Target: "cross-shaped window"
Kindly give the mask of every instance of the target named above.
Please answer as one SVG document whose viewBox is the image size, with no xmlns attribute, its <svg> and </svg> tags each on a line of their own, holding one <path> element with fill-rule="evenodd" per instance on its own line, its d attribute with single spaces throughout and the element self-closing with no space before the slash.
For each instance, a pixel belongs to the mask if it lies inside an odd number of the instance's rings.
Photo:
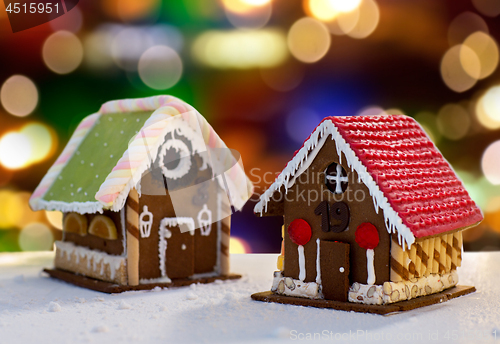
<svg viewBox="0 0 500 344">
<path fill-rule="evenodd" d="M 328 167 L 325 172 L 325 184 L 330 191 L 334 193 L 339 194 L 343 193 L 347 189 L 348 183 L 348 177 L 346 172 L 341 165 L 336 163 L 331 163 Z"/>
</svg>

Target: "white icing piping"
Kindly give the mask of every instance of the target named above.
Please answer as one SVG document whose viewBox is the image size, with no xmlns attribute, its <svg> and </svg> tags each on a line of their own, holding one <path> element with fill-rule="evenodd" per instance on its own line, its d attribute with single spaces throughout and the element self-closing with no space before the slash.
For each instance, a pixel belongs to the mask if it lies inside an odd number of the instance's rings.
<svg viewBox="0 0 500 344">
<path fill-rule="evenodd" d="M 221 270 L 221 252 L 220 254 L 221 247 L 221 243 L 222 221 L 221 217 L 222 213 L 221 208 L 222 201 L 221 194 L 219 190 L 217 190 L 217 217 L 218 221 L 216 222 L 217 230 L 217 241 L 216 245 L 217 245 L 216 251 L 217 249 L 216 256 L 216 264 L 214 268 L 214 271 L 218 274 L 220 274 Z"/>
<path fill-rule="evenodd" d="M 306 277 L 305 259 L 304 248 L 302 245 L 299 245 L 298 247 L 299 263 L 299 280 L 303 282 Z"/>
<path fill-rule="evenodd" d="M 326 120 L 319 125 L 313 132 L 310 137 L 296 155 L 287 165 L 271 186 L 261 195 L 260 200 L 254 208 L 254 212 L 262 214 L 267 210 L 267 205 L 275 191 L 278 191 L 283 185 L 287 185 L 287 189 L 293 185 L 289 183 L 291 177 L 294 183 L 299 174 L 298 172 L 302 173 L 310 166 L 314 159 L 309 157 L 309 150 L 324 144 L 325 138 L 330 134 L 335 142 L 337 153 L 339 157 L 339 163 L 341 163 L 343 153 L 346 158 L 347 165 L 353 170 L 358 173 L 358 181 L 364 183 L 368 189 L 373 200 L 376 212 L 381 208 L 383 212 L 386 228 L 389 233 L 397 233 L 400 244 L 403 238 L 409 248 L 414 243 L 415 237 L 409 228 L 405 225 L 400 217 L 397 213 L 391 206 L 387 199 L 365 167 L 338 131 L 336 127 L 331 120 Z"/>
<path fill-rule="evenodd" d="M 100 275 L 104 274 L 105 263 L 109 266 L 110 274 L 110 278 L 114 279 L 117 270 L 119 270 L 122 264 L 126 264 L 124 257 L 111 255 L 107 253 L 96 250 L 92 250 L 85 247 L 78 246 L 70 242 L 55 241 L 55 246 L 61 256 L 65 254 L 67 260 L 70 260 L 71 254 L 74 254 L 77 265 L 80 260 L 86 258 L 87 262 L 87 270 L 91 269 L 95 272 L 97 272 L 97 267 L 100 263 Z"/>
<path fill-rule="evenodd" d="M 202 236 L 209 236 L 211 231 L 212 223 L 212 213 L 210 209 L 208 209 L 207 204 L 204 204 L 202 209 L 199 212 L 197 216 L 198 224 L 199 224 L 200 232 Z"/>
<path fill-rule="evenodd" d="M 321 280 L 321 276 L 320 257 L 320 240 L 319 237 L 316 241 L 317 245 L 317 249 L 316 266 L 316 283 L 319 285 L 321 285 L 322 281 Z"/>
<path fill-rule="evenodd" d="M 374 250 L 372 249 L 368 249 L 366 250 L 367 262 L 367 283 L 368 285 L 372 285 L 375 283 L 376 279 L 374 263 Z"/>
<path fill-rule="evenodd" d="M 69 203 L 61 201 L 47 201 L 43 199 L 38 199 L 35 207 L 32 206 L 33 210 L 41 210 L 43 209 L 51 211 L 71 212 L 75 212 L 81 214 L 91 214 L 100 213 L 102 214 L 104 210 L 102 205 L 98 202 L 73 202 Z"/>
</svg>

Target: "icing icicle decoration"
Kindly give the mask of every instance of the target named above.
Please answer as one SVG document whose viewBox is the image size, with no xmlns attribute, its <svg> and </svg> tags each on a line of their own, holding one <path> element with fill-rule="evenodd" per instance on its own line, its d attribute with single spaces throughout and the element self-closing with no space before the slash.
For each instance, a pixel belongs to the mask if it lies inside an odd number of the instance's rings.
<svg viewBox="0 0 500 344">
<path fill-rule="evenodd" d="M 299 265 L 299 278 L 302 282 L 306 277 L 305 260 L 304 249 L 304 245 L 308 243 L 312 236 L 312 231 L 310 226 L 305 220 L 301 219 L 294 219 L 288 227 L 288 233 L 292 242 L 298 245 Z"/>
<path fill-rule="evenodd" d="M 202 209 L 200 211 L 197 216 L 198 224 L 200 228 L 201 234 L 203 236 L 209 236 L 211 231 L 212 219 L 212 213 L 208 208 L 206 204 L 204 204 Z"/>
<path fill-rule="evenodd" d="M 357 227 L 355 234 L 355 239 L 359 246 L 367 250 L 366 257 L 367 255 L 367 284 L 372 285 L 375 283 L 376 279 L 374 263 L 374 249 L 378 246 L 379 242 L 379 236 L 378 232 L 376 228 L 373 224 L 369 223 L 363 223 Z"/>
<path fill-rule="evenodd" d="M 145 205 L 144 204 L 143 211 L 140 215 L 139 222 L 141 237 L 142 238 L 146 238 L 150 236 L 153 219 L 153 214 L 149 211 L 147 206 Z M 147 220 L 143 219 L 147 216 Z"/>
</svg>

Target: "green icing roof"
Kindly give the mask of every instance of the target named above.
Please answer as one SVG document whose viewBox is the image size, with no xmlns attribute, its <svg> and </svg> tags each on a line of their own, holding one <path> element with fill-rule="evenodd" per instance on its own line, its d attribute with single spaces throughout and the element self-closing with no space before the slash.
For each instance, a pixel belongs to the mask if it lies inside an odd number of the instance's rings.
<svg viewBox="0 0 500 344">
<path fill-rule="evenodd" d="M 143 126 L 145 122 L 151 115 L 152 111 L 145 112 L 119 113 L 101 115 L 68 162 L 52 185 L 42 198 L 47 201 L 56 201 L 68 203 L 77 202 L 96 202 L 95 195 L 104 181 L 127 149 L 130 141 Z"/>
</svg>

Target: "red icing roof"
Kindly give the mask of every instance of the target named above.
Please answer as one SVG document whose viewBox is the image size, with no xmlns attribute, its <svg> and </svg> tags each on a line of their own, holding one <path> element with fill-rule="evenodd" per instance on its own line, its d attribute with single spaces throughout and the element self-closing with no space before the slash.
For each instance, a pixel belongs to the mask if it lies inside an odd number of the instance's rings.
<svg viewBox="0 0 500 344">
<path fill-rule="evenodd" d="M 469 195 L 451 167 L 415 120 L 403 115 L 376 116 L 328 117 L 322 121 L 329 120 L 333 122 L 342 136 L 350 146 L 377 184 L 401 219 L 417 238 L 438 234 L 473 225 L 482 220 L 484 216 Z"/>
</svg>

